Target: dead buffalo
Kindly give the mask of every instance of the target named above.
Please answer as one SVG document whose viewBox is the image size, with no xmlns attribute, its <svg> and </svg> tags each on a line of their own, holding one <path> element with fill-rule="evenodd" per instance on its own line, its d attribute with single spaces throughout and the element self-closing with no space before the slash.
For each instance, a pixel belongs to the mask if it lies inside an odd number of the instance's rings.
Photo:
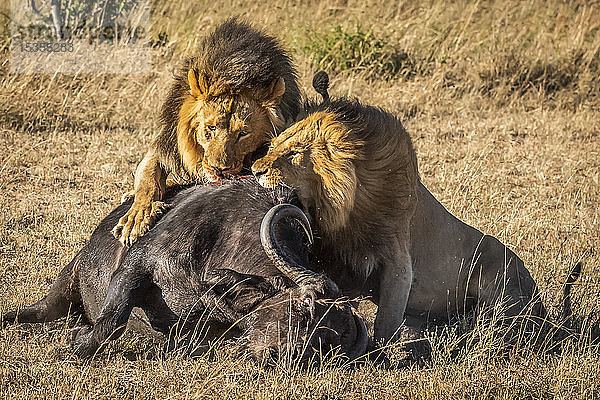
<svg viewBox="0 0 600 400">
<path fill-rule="evenodd" d="M 292 204 L 277 204 L 276 196 L 252 182 L 235 181 L 221 186 L 200 186 L 170 189 L 166 199 L 169 209 L 154 228 L 128 248 L 121 245 L 109 231 L 130 207 L 130 201 L 122 204 L 100 223 L 85 246 L 61 272 L 46 297 L 31 306 L 4 314 L 2 323 L 27 323 L 52 321 L 72 313 L 80 313 L 85 323 L 73 337 L 72 348 L 79 356 L 90 357 L 100 350 L 106 342 L 120 337 L 129 321 L 136 321 L 133 329 L 142 330 L 150 328 L 165 335 L 185 335 L 206 326 L 206 338 L 216 338 L 227 332 L 242 338 L 251 355 L 258 358 L 279 353 L 282 349 L 301 360 L 308 360 L 317 353 L 338 347 L 351 359 L 364 354 L 368 339 L 364 323 L 340 297 L 337 286 L 328 278 L 308 270 L 308 243 L 312 238 L 307 217 Z"/>
</svg>

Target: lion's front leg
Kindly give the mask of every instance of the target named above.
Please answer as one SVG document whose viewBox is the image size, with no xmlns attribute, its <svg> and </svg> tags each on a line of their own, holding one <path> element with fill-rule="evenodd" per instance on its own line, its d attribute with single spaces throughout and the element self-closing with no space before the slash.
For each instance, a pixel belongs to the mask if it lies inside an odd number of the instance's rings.
<svg viewBox="0 0 600 400">
<path fill-rule="evenodd" d="M 401 332 L 400 328 L 403 323 L 413 278 L 412 262 L 409 251 L 409 244 L 408 240 L 397 244 L 391 261 L 381 266 L 379 303 L 374 328 L 375 339 L 378 340 L 382 339 L 386 341 L 391 340 L 398 339 Z"/>
<path fill-rule="evenodd" d="M 164 205 L 161 201 L 166 188 L 166 173 L 161 167 L 155 152 L 150 150 L 139 165 L 136 171 L 135 178 L 135 184 L 133 194 L 134 200 L 132 206 L 128 211 L 119 221 L 113 230 L 113 235 L 125 245 L 130 245 L 152 227 L 159 216 L 164 209 Z"/>
</svg>

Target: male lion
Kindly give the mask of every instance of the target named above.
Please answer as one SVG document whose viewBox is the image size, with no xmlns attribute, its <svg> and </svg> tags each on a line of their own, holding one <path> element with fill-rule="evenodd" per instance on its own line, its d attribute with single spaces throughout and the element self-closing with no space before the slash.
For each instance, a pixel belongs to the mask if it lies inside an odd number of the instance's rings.
<svg viewBox="0 0 600 400">
<path fill-rule="evenodd" d="M 376 269 L 380 275 L 379 309 L 375 323 L 375 337 L 391 339 L 403 321 L 413 276 L 409 234 L 411 218 L 415 207 L 418 176 L 416 156 L 411 140 L 398 119 L 380 109 L 362 105 L 356 101 L 337 100 L 316 106 L 309 106 L 306 118 L 296 123 L 273 139 L 267 155 L 254 163 L 252 170 L 264 187 L 273 187 L 283 183 L 297 189 L 303 206 L 316 221 L 322 238 L 322 245 L 344 264 L 349 265 L 363 277 L 367 277 Z"/>
<path fill-rule="evenodd" d="M 274 38 L 266 35 L 235 19 L 228 19 L 201 42 L 196 55 L 187 60 L 177 74 L 162 108 L 162 129 L 136 170 L 132 206 L 115 227 L 113 233 L 124 244 L 129 245 L 150 228 L 161 211 L 166 179 L 169 172 L 180 181 L 214 181 L 226 176 L 239 174 L 244 165 L 249 166 L 256 151 L 287 125 L 293 122 L 300 107 L 300 94 L 296 80 L 296 74 L 287 55 Z"/>
<path fill-rule="evenodd" d="M 307 105 L 307 117 L 293 125 L 273 140 L 266 156 L 256 161 L 252 168 L 259 182 L 267 188 L 282 184 L 296 188 L 304 207 L 314 219 L 322 239 L 313 261 L 315 269 L 323 269 L 349 296 L 368 295 L 379 305 L 375 323 L 375 338 L 389 339 L 400 334 L 414 335 L 426 321 L 447 321 L 476 307 L 502 305 L 505 316 L 511 318 L 527 314 L 530 318 L 526 328 L 547 329 L 550 325 L 535 282 L 519 257 L 499 241 L 462 222 L 448 212 L 425 187 L 418 178 L 416 157 L 409 138 L 397 119 L 381 110 L 361 105 L 357 102 L 341 99 L 330 102 L 326 96 L 322 105 Z M 579 262 L 568 276 L 563 295 L 563 319 L 571 315 L 569 299 L 570 286 L 578 277 L 582 266 Z M 400 331 L 401 324 L 410 329 Z"/>
</svg>

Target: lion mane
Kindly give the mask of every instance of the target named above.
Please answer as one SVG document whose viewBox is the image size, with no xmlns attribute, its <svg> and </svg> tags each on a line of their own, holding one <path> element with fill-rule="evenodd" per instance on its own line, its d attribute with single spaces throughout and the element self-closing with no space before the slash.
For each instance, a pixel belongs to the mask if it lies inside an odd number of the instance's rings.
<svg viewBox="0 0 600 400">
<path fill-rule="evenodd" d="M 217 103 L 225 113 L 232 113 L 234 99 L 244 98 L 260 101 L 267 99 L 273 91 L 280 90 L 279 83 L 284 89 L 280 101 L 275 104 L 266 104 L 269 114 L 269 125 L 260 128 L 265 129 L 273 135 L 294 121 L 301 107 L 301 97 L 297 82 L 296 72 L 288 56 L 276 39 L 232 17 L 220 25 L 209 35 L 202 40 L 194 56 L 187 58 L 175 73 L 174 80 L 161 111 L 161 133 L 155 141 L 160 162 L 165 168 L 181 178 L 198 180 L 197 166 L 204 156 L 204 150 L 195 140 L 188 123 L 197 109 L 195 103 L 197 98 Z M 262 146 L 270 137 L 266 134 L 266 140 L 256 139 Z"/>
<path fill-rule="evenodd" d="M 135 197 L 132 206 L 113 229 L 113 233 L 124 245 L 129 245 L 154 225 L 164 205 L 161 201 L 166 189 L 166 180 L 168 176 L 178 183 L 213 181 L 243 173 L 272 137 L 293 121 L 301 107 L 300 93 L 296 81 L 296 74 L 289 58 L 276 39 L 235 19 L 229 19 L 202 40 L 194 56 L 187 59 L 175 74 L 173 83 L 162 108 L 161 129 L 136 170 L 133 191 L 124 195 Z"/>
<path fill-rule="evenodd" d="M 418 175 L 416 155 L 410 138 L 396 117 L 378 108 L 362 105 L 357 100 L 338 99 L 332 101 L 307 106 L 306 117 L 274 138 L 266 156 L 255 163 L 253 169 L 263 186 L 272 187 L 283 183 L 297 189 L 304 205 L 316 220 L 322 239 L 322 246 L 336 251 L 336 257 L 367 277 L 380 264 L 393 259 L 391 241 L 395 241 L 399 233 L 408 240 L 407 224 L 416 202 L 416 190 Z"/>
</svg>

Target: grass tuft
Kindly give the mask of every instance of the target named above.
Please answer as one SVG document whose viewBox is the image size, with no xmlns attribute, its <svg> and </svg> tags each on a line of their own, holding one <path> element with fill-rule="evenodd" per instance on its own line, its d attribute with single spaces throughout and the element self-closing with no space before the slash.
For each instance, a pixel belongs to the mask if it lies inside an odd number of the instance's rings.
<svg viewBox="0 0 600 400">
<path fill-rule="evenodd" d="M 416 75 L 422 71 L 416 69 L 417 65 L 409 54 L 388 44 L 387 40 L 377 37 L 372 30 L 364 30 L 361 25 L 357 24 L 354 30 L 346 30 L 343 26 L 339 25 L 328 31 L 322 32 L 318 31 L 306 33 L 305 41 L 297 45 L 302 53 L 311 58 L 314 68 L 335 72 L 342 72 L 350 74 L 361 74 L 370 79 L 383 78 L 387 79 L 399 76 L 409 78 Z"/>
</svg>

